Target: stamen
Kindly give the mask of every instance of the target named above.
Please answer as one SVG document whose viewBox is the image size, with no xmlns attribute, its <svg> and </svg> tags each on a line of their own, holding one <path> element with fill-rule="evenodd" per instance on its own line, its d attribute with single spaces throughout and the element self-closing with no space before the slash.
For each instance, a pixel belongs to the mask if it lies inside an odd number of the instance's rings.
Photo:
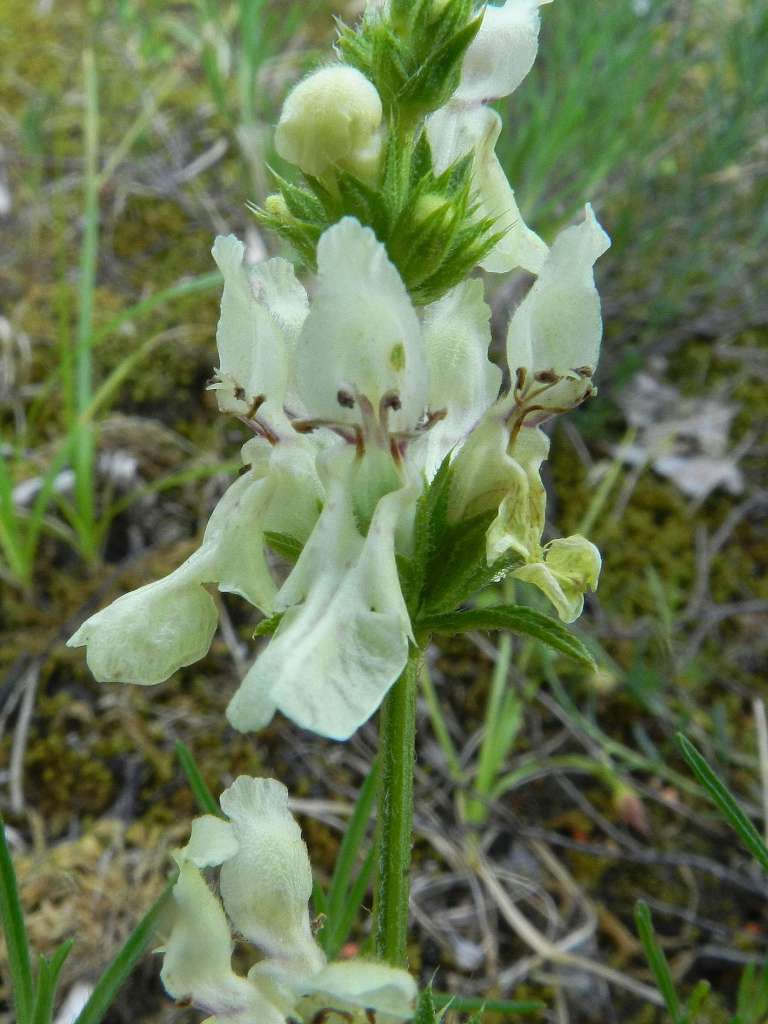
<svg viewBox="0 0 768 1024">
<path fill-rule="evenodd" d="M 349 409 L 354 408 L 355 402 L 354 396 L 344 389 L 340 389 L 337 393 L 337 400 L 340 406 Z"/>
<path fill-rule="evenodd" d="M 427 410 L 423 418 L 416 427 L 416 431 L 420 433 L 424 432 L 430 429 L 437 423 L 446 418 L 447 414 L 447 408 L 435 410 Z"/>
<path fill-rule="evenodd" d="M 406 445 L 406 439 L 399 439 L 395 436 L 390 436 L 389 443 L 389 448 L 391 456 L 394 462 L 399 465 L 402 461 Z"/>
<path fill-rule="evenodd" d="M 390 411 L 398 411 L 403 407 L 398 393 L 394 391 L 390 391 L 382 395 L 379 404 L 379 425 L 385 436 L 389 434 L 389 415 Z"/>
<path fill-rule="evenodd" d="M 380 401 L 380 410 L 389 409 L 395 411 L 399 411 L 402 407 L 400 396 L 396 391 L 389 391 L 383 395 Z"/>
<path fill-rule="evenodd" d="M 325 427 L 333 431 L 343 438 L 348 443 L 360 444 L 360 428 L 355 425 L 351 425 L 341 424 L 335 421 L 326 419 L 294 419 L 291 424 L 296 431 L 301 434 L 307 434 L 312 432 L 316 429 Z"/>
<path fill-rule="evenodd" d="M 266 439 L 270 444 L 275 445 L 279 442 L 279 436 L 272 430 L 266 422 L 257 417 L 250 417 L 242 415 L 236 418 L 249 428 L 253 433 Z"/>
<path fill-rule="evenodd" d="M 354 1018 L 352 1014 L 346 1011 L 330 1008 L 320 1009 L 313 1017 L 311 1024 L 326 1024 L 332 1016 L 337 1016 L 342 1020 L 352 1022 Z"/>
<path fill-rule="evenodd" d="M 247 418 L 252 419 L 255 415 L 259 408 L 263 405 L 266 400 L 266 395 L 260 394 L 253 399 L 246 414 Z M 242 389 L 238 388 L 235 394 L 235 397 L 239 397 L 237 391 L 242 391 Z M 242 398 L 241 400 L 245 400 L 245 394 L 243 390 Z"/>
</svg>

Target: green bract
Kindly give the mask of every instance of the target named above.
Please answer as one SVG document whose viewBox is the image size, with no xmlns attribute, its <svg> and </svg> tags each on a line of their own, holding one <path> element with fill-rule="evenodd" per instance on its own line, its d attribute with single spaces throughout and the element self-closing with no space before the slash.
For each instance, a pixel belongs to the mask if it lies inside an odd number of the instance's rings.
<svg viewBox="0 0 768 1024">
<path fill-rule="evenodd" d="M 352 1024 L 367 1024 L 372 1010 L 381 1024 L 396 1024 L 413 1016 L 417 985 L 407 972 L 384 964 L 358 959 L 328 964 L 312 933 L 307 904 L 312 890 L 311 866 L 301 833 L 288 808 L 288 791 L 277 781 L 240 776 L 221 796 L 221 806 L 228 821 L 209 815 L 194 820 L 189 845 L 175 854 L 180 872 L 174 889 L 175 917 L 165 946 L 161 977 L 169 994 L 213 1015 L 207 1024 L 286 1024 L 286 1020 L 310 1023 L 321 1009 L 333 1011 Z M 231 965 L 233 928 L 263 955 L 245 978 L 235 974 Z M 221 903 L 208 887 L 200 869 L 218 867 Z"/>
</svg>

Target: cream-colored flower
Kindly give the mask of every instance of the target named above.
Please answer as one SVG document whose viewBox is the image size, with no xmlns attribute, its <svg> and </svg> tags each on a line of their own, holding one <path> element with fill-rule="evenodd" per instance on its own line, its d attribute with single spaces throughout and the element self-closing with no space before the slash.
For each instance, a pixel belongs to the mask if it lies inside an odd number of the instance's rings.
<svg viewBox="0 0 768 1024">
<path fill-rule="evenodd" d="M 490 272 L 504 272 L 519 267 L 538 274 L 547 255 L 547 245 L 524 223 L 511 187 L 495 153 L 495 146 L 501 130 L 501 118 L 485 103 L 509 95 L 517 88 L 532 67 L 538 48 L 539 6 L 549 0 L 509 0 L 501 7 L 486 5 L 480 30 L 465 54 L 459 86 L 447 104 L 427 119 L 427 132 L 436 172 L 440 173 L 466 154 L 473 153 L 473 178 L 478 207 L 478 216 L 495 218 L 495 230 L 505 233 L 480 264 Z"/>
<path fill-rule="evenodd" d="M 98 681 L 117 681 L 151 685 L 165 680 L 179 668 L 197 661 L 207 653 L 218 621 L 216 605 L 204 585 L 216 583 L 220 590 L 239 594 L 268 613 L 277 589 L 266 563 L 259 520 L 271 496 L 275 480 L 253 468 L 229 487 L 213 512 L 199 549 L 169 576 L 124 595 L 88 619 L 67 642 L 70 647 L 86 646 L 88 665 Z"/>
<path fill-rule="evenodd" d="M 601 555 L 595 545 L 579 534 L 554 540 L 544 547 L 539 561 L 530 562 L 514 571 L 512 575 L 539 588 L 553 604 L 561 620 L 568 623 L 576 620 L 582 614 L 585 592 L 596 590 L 601 566 Z"/>
<path fill-rule="evenodd" d="M 378 502 L 366 536 L 361 536 L 353 512 L 348 473 L 342 471 L 330 480 L 324 510 L 297 563 L 275 600 L 275 609 L 284 614 L 276 633 L 249 671 L 226 712 L 231 724 L 241 731 L 257 730 L 267 724 L 277 708 L 302 727 L 336 739 L 346 739 L 374 712 L 405 666 L 412 629 L 400 588 L 395 557 L 396 529 L 405 504 L 416 495 L 407 487 L 383 496 Z"/>
<path fill-rule="evenodd" d="M 331 1010 L 353 1024 L 368 1024 L 367 1011 L 373 1010 L 381 1024 L 399 1024 L 412 1016 L 417 992 L 413 978 L 406 972 L 382 963 L 358 959 L 329 964 L 312 935 L 308 905 L 312 884 L 311 867 L 302 835 L 288 808 L 288 790 L 275 780 L 241 776 L 222 794 L 221 806 L 229 821 L 207 815 L 194 821 L 189 844 L 176 855 L 181 870 L 174 890 L 175 918 L 165 949 L 161 976 L 168 993 L 214 1015 L 215 1024 L 287 1024 L 287 1020 L 312 1024 L 319 1010 Z M 236 931 L 264 955 L 243 979 L 231 969 L 232 939 L 227 917 Z M 223 906 L 211 892 L 200 869 L 219 866 Z"/>
<path fill-rule="evenodd" d="M 597 220 L 591 206 L 587 204 L 582 222 L 567 228 L 558 235 L 536 280 L 511 319 L 507 340 L 507 357 L 511 375 L 516 384 L 516 401 L 522 406 L 534 406 L 542 413 L 562 411 L 578 404 L 594 391 L 592 380 L 598 361 L 602 336 L 602 324 L 600 300 L 594 281 L 593 263 L 610 247 L 610 239 Z"/>
</svg>

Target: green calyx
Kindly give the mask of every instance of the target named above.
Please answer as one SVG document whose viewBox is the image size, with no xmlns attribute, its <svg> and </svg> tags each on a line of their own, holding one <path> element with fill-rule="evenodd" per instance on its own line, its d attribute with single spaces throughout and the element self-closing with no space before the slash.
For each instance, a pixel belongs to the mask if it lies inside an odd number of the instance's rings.
<svg viewBox="0 0 768 1024">
<path fill-rule="evenodd" d="M 480 28 L 482 16 L 474 17 L 472 0 L 393 0 L 387 9 L 370 9 L 356 28 L 339 23 L 338 49 L 345 60 L 364 74 L 377 87 L 387 115 L 397 110 L 400 117 L 412 124 L 446 103 L 458 85 L 464 54 Z"/>
<path fill-rule="evenodd" d="M 325 230 L 345 216 L 352 216 L 375 231 L 403 280 L 415 305 L 426 305 L 435 301 L 467 277 L 472 270 L 497 243 L 502 235 L 494 230 L 494 218 L 478 216 L 472 192 L 472 155 L 462 158 L 441 174 L 435 175 L 425 131 L 405 132 L 393 118 L 390 125 L 378 184 L 374 188 L 349 173 L 340 170 L 331 184 L 304 174 L 304 185 L 294 184 L 276 175 L 279 192 L 269 197 L 264 208 L 251 208 L 261 224 L 290 243 L 308 267 L 315 269 L 317 243 Z"/>
</svg>

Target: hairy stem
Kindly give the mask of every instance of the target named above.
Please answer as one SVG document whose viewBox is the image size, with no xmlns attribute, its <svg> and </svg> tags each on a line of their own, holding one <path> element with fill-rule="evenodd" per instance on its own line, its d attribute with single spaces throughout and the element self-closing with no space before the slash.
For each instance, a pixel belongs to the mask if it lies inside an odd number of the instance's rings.
<svg viewBox="0 0 768 1024">
<path fill-rule="evenodd" d="M 416 691 L 421 659 L 420 651 L 412 650 L 405 668 L 383 703 L 380 716 L 380 744 L 381 774 L 379 786 L 376 843 L 377 878 L 374 905 L 374 935 L 377 955 L 395 966 L 407 966 L 407 940 L 413 820 L 413 783 L 414 779 Z"/>
</svg>

